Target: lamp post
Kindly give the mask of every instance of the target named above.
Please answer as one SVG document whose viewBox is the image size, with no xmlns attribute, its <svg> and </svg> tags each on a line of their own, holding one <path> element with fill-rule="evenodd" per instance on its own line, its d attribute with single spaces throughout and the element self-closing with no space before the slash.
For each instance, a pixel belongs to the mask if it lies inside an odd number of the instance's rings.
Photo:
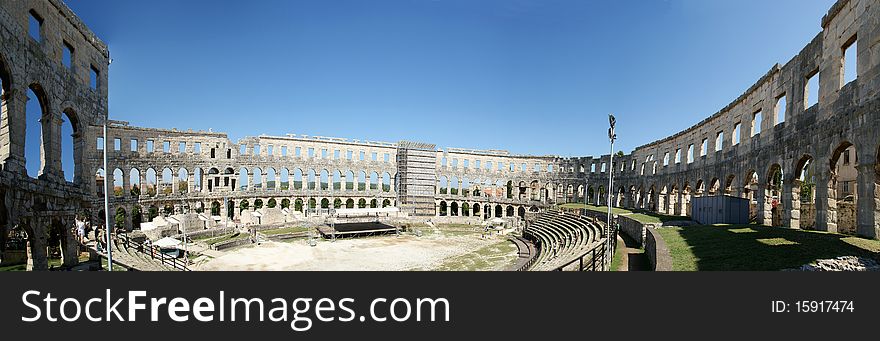
<svg viewBox="0 0 880 341">
<path fill-rule="evenodd" d="M 104 176 L 104 197 L 105 219 L 105 236 L 107 248 L 108 270 L 112 272 L 112 260 L 111 233 L 110 227 L 109 200 L 108 166 L 107 145 L 107 123 L 105 120 L 103 128 L 103 164 L 105 173 Z"/>
<path fill-rule="evenodd" d="M 616 120 L 613 114 L 609 114 L 609 122 L 610 126 L 608 133 L 610 144 L 610 150 L 609 167 L 607 168 L 608 172 L 609 184 L 606 190 L 607 194 L 607 203 L 608 207 L 607 222 L 606 228 L 607 232 L 609 251 L 611 246 L 614 244 L 611 238 L 612 237 L 610 233 L 612 229 L 611 225 L 612 219 L 612 209 L 611 196 L 613 185 L 613 162 L 614 152 L 613 145 L 616 138 L 615 128 Z"/>
</svg>

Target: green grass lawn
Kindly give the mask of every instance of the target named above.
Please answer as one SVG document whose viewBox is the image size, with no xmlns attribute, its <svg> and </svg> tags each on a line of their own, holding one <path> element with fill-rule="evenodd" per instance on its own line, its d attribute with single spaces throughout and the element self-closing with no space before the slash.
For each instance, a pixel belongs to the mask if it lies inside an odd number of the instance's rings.
<svg viewBox="0 0 880 341">
<path fill-rule="evenodd" d="M 653 212 L 641 211 L 633 211 L 621 208 L 615 208 L 612 209 L 613 214 L 622 215 L 632 218 L 640 222 L 648 224 L 660 224 L 668 221 L 685 220 L 689 220 L 689 217 L 674 216 L 666 215 Z M 590 210 L 605 213 L 607 212 L 607 206 L 586 205 L 586 209 Z M 571 208 L 576 209 L 585 207 L 585 205 L 581 203 L 566 203 L 559 206 L 563 208 Z"/>
<path fill-rule="evenodd" d="M 518 256 L 516 244 L 506 239 L 503 239 L 496 243 L 481 248 L 473 252 L 449 258 L 437 267 L 429 270 L 436 271 L 500 271 L 515 263 Z"/>
<path fill-rule="evenodd" d="M 610 271 L 618 271 L 621 265 L 624 256 L 624 252 L 626 247 L 623 241 L 619 240 L 616 246 L 616 248 L 612 258 L 612 261 L 610 267 Z"/>
<path fill-rule="evenodd" d="M 292 233 L 305 232 L 312 230 L 311 228 L 305 227 L 289 227 L 285 228 L 274 229 L 261 231 L 259 232 L 265 235 L 268 236 Z"/>
<path fill-rule="evenodd" d="M 749 270 L 777 270 L 797 268 L 818 259 L 824 259 L 847 255 L 868 257 L 877 259 L 880 254 L 880 241 L 824 232 L 767 227 L 755 225 L 718 225 L 712 226 L 666 227 L 657 230 L 664 239 L 669 249 L 674 269 L 678 271 Z"/>
<path fill-rule="evenodd" d="M 232 240 L 236 240 L 249 238 L 249 235 L 245 233 L 234 233 L 232 234 L 228 234 L 210 238 L 199 241 L 210 246 L 218 243 L 227 241 Z"/>
</svg>

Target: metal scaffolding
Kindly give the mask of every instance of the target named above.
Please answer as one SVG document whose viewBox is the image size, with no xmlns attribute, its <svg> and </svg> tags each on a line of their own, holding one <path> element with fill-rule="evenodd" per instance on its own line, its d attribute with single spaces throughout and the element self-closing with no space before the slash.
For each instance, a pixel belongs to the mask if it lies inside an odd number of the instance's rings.
<svg viewBox="0 0 880 341">
<path fill-rule="evenodd" d="M 424 143 L 405 141 L 399 141 L 397 150 L 398 170 L 396 177 L 397 182 L 398 204 L 402 211 L 415 216 L 433 216 L 435 212 L 434 196 L 437 176 L 436 171 L 436 145 Z"/>
</svg>

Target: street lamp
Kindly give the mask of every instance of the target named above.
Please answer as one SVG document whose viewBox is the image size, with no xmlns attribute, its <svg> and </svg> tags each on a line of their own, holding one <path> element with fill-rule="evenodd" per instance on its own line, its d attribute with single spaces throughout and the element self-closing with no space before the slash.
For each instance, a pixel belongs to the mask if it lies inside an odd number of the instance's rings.
<svg viewBox="0 0 880 341">
<path fill-rule="evenodd" d="M 615 128 L 616 120 L 613 114 L 609 114 L 609 128 L 608 133 L 610 144 L 610 155 L 608 171 L 609 184 L 607 190 L 607 201 L 608 209 L 606 230 L 607 230 L 606 234 L 608 241 L 609 251 L 613 243 L 610 232 L 611 232 L 612 210 L 611 196 L 613 185 L 613 162 L 614 152 L 613 145 L 616 138 Z"/>
</svg>

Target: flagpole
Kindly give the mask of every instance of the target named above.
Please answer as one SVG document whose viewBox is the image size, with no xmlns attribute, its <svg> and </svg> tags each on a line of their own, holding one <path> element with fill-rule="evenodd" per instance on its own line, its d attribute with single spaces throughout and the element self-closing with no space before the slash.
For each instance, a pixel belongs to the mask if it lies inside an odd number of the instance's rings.
<svg viewBox="0 0 880 341">
<path fill-rule="evenodd" d="M 111 231 L 109 221 L 110 217 L 109 210 L 109 179 L 107 149 L 108 147 L 107 125 L 106 120 L 103 127 L 103 164 L 105 173 L 104 178 L 104 208 L 105 214 L 105 236 L 107 248 L 108 270 L 112 272 L 112 256 L 111 235 Z"/>
</svg>

